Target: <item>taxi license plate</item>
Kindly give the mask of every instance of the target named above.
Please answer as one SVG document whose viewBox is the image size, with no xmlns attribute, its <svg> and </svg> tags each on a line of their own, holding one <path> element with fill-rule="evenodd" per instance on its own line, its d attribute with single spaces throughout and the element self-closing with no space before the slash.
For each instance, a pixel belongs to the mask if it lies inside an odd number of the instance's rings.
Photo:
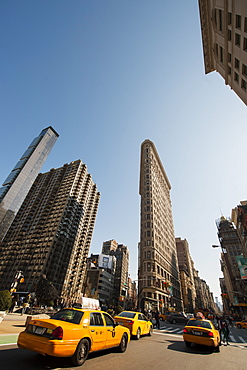
<svg viewBox="0 0 247 370">
<path fill-rule="evenodd" d="M 41 335 L 44 334 L 44 333 L 46 329 L 41 327 L 36 327 L 34 333 L 37 334 Z"/>
<path fill-rule="evenodd" d="M 199 336 L 202 335 L 202 332 L 196 331 L 194 331 L 194 334 Z"/>
</svg>

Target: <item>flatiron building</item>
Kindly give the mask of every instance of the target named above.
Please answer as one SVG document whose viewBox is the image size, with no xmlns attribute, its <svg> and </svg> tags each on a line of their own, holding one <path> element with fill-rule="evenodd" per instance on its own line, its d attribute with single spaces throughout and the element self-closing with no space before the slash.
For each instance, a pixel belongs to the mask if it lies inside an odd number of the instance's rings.
<svg viewBox="0 0 247 370">
<path fill-rule="evenodd" d="M 169 308 L 178 310 L 182 310 L 182 306 L 180 282 L 176 247 L 173 224 L 172 209 L 170 195 L 171 186 L 153 142 L 149 140 L 145 140 L 141 146 L 140 184 L 141 210 L 139 254 L 138 273 L 138 285 L 139 307 L 145 310 L 149 309 L 163 311 Z"/>
</svg>

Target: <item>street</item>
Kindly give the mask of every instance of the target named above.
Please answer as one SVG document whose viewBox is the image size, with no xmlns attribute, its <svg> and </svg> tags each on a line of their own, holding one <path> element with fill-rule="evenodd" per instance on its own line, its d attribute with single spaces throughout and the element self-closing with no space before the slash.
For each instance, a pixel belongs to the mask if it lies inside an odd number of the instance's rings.
<svg viewBox="0 0 247 370">
<path fill-rule="evenodd" d="M 72 366 L 69 359 L 53 358 L 47 358 L 31 352 L 19 349 L 15 346 L 6 346 L 0 347 L 1 369 L 6 370 L 23 370 L 68 369 L 100 370 L 105 369 L 109 370 L 114 369 L 123 370 L 130 369 L 143 370 L 152 368 L 153 370 L 160 369 L 166 369 L 179 370 L 183 369 L 196 370 L 203 368 L 207 369 L 228 370 L 246 370 L 247 341 L 247 331 L 235 328 L 231 328 L 231 336 L 234 340 L 230 342 L 230 346 L 221 346 L 221 353 L 210 353 L 206 347 L 196 346 L 189 348 L 185 347 L 181 334 L 172 334 L 176 331 L 182 331 L 183 325 L 172 325 L 161 323 L 162 327 L 160 331 L 155 329 L 152 337 L 142 337 L 139 341 L 131 340 L 125 353 L 122 354 L 112 350 L 103 351 L 92 354 L 82 366 L 77 368 Z"/>
</svg>

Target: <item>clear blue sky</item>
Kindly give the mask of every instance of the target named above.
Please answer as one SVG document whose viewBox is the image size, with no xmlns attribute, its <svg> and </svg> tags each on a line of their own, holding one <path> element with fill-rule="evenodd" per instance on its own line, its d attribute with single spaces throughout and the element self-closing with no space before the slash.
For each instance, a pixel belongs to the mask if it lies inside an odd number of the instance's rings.
<svg viewBox="0 0 247 370">
<path fill-rule="evenodd" d="M 44 172 L 79 158 L 86 164 L 101 193 L 101 199 L 91 249 L 91 253 L 100 253 L 103 241 L 113 239 L 128 246 L 130 251 L 130 271 L 132 278 L 136 279 L 137 265 L 137 247 L 139 239 L 139 175 L 140 147 L 143 140 L 149 139 L 154 142 L 172 186 L 171 195 L 176 236 L 188 239 L 191 254 L 201 278 L 205 279 L 216 296 L 220 293 L 218 279 L 221 275 L 219 263 L 220 250 L 211 248 L 211 244 L 218 244 L 215 220 L 223 214 L 228 218 L 232 208 L 247 198 L 246 143 L 247 126 L 245 105 L 215 72 L 205 76 L 204 69 L 199 14 L 197 0 L 137 0 L 0 0 L 0 38 L 1 58 L 0 73 L 1 161 L 0 182 L 2 183 L 30 142 L 44 128 L 51 124 L 60 136 L 42 170 Z"/>
</svg>

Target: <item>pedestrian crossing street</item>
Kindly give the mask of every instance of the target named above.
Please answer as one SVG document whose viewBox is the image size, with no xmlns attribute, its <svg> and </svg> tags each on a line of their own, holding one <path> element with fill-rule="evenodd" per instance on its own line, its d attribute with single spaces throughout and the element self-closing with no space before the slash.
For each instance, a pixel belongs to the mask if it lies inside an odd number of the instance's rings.
<svg viewBox="0 0 247 370">
<path fill-rule="evenodd" d="M 156 330 L 161 333 L 171 334 L 182 335 L 183 333 L 183 328 L 179 327 L 169 326 L 171 327 L 160 328 L 162 329 Z M 247 339 L 246 335 L 244 339 L 244 337 L 234 333 L 233 335 L 232 332 L 229 336 L 229 342 L 232 343 L 240 344 L 242 343 L 247 344 Z"/>
</svg>

